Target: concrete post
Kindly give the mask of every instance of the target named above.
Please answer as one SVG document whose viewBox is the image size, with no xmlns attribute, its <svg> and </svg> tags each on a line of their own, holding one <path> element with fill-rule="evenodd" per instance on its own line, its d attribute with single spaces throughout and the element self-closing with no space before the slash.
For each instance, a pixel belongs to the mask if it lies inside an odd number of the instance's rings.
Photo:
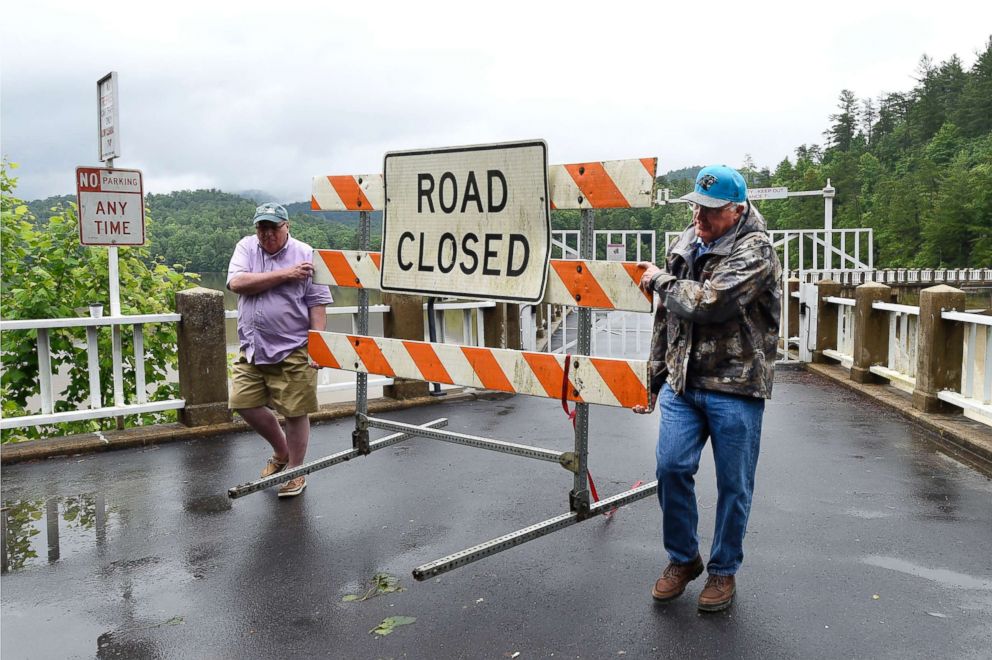
<svg viewBox="0 0 992 660">
<path fill-rule="evenodd" d="M 855 305 L 853 363 L 850 374 L 851 380 L 860 383 L 884 382 L 886 380 L 870 372 L 870 366 L 886 363 L 888 354 L 889 324 L 889 313 L 871 308 L 875 301 L 888 302 L 891 296 L 891 288 L 883 284 L 871 282 L 856 287 L 854 291 Z"/>
<path fill-rule="evenodd" d="M 485 346 L 491 348 L 501 348 L 505 347 L 506 326 L 505 320 L 506 316 L 506 304 L 497 302 L 494 307 L 483 308 L 483 322 L 485 338 Z"/>
<path fill-rule="evenodd" d="M 177 328 L 178 350 L 178 373 L 180 396 L 186 403 L 184 408 L 179 411 L 179 421 L 186 426 L 201 426 L 229 422 L 233 419 L 228 406 L 227 360 L 224 307 L 224 296 L 222 292 L 201 287 L 197 287 L 176 293 L 176 312 L 182 316 Z"/>
<path fill-rule="evenodd" d="M 941 310 L 965 310 L 965 292 L 946 285 L 937 285 L 920 291 L 916 384 L 913 394 L 913 407 L 924 412 L 960 412 L 959 408 L 939 400 L 936 394 L 943 390 L 960 390 L 962 371 L 964 329 L 962 324 L 951 321 L 944 321 L 941 317 Z"/>
<path fill-rule="evenodd" d="M 831 280 L 820 280 L 817 284 L 817 317 L 816 342 L 812 357 L 814 363 L 834 363 L 832 359 L 824 355 L 823 351 L 829 349 L 837 349 L 837 329 L 838 311 L 837 306 L 826 302 L 826 297 L 838 296 L 841 290 L 841 283 Z"/>
<path fill-rule="evenodd" d="M 383 318 L 383 337 L 424 341 L 424 297 L 382 292 L 382 303 L 390 306 L 390 310 Z M 393 385 L 384 387 L 383 392 L 384 396 L 398 400 L 428 396 L 428 382 L 399 378 L 395 378 Z"/>
<path fill-rule="evenodd" d="M 546 335 L 545 320 L 545 314 L 546 306 L 543 304 L 539 304 L 535 306 L 536 312 L 535 316 L 536 330 L 536 338 L 539 340 L 544 339 Z"/>
</svg>

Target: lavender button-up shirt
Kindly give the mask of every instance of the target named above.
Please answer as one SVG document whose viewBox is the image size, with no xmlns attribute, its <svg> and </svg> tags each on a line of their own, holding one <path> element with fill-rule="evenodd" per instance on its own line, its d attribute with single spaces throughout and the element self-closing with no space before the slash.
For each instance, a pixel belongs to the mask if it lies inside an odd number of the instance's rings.
<svg viewBox="0 0 992 660">
<path fill-rule="evenodd" d="M 328 285 L 315 285 L 309 277 L 308 280 L 287 282 L 255 295 L 238 295 L 238 332 L 240 348 L 250 362 L 257 364 L 276 364 L 285 359 L 289 354 L 307 343 L 307 334 L 310 328 L 309 308 L 333 303 Z M 237 244 L 228 268 L 227 287 L 238 274 L 271 272 L 313 259 L 312 247 L 289 236 L 285 246 L 276 254 L 270 255 L 262 248 L 256 236 L 247 236 Z"/>
</svg>

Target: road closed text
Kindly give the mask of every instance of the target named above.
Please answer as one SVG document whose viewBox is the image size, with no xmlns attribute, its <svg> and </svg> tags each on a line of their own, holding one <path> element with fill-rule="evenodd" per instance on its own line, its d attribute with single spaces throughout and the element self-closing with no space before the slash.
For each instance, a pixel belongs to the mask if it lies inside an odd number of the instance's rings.
<svg viewBox="0 0 992 660">
<path fill-rule="evenodd" d="M 548 212 L 546 148 L 543 142 L 446 149 L 427 152 L 398 152 L 386 155 L 385 170 L 386 203 L 383 234 L 382 289 L 387 290 L 491 299 L 537 301 L 542 296 L 550 250 L 550 230 Z"/>
</svg>

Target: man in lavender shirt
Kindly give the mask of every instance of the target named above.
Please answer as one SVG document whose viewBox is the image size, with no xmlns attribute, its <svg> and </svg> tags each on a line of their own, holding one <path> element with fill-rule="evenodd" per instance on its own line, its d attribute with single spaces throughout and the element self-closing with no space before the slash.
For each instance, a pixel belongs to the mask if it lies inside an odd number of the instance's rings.
<svg viewBox="0 0 992 660">
<path fill-rule="evenodd" d="M 318 409 L 316 393 L 316 368 L 307 357 L 308 330 L 324 330 L 326 322 L 325 306 L 332 302 L 328 286 L 313 284 L 312 247 L 289 236 L 289 215 L 282 205 L 267 203 L 257 207 L 254 217 L 255 235 L 246 237 L 237 244 L 228 269 L 227 288 L 238 295 L 238 328 L 240 355 L 233 367 L 232 390 L 229 405 L 271 445 L 273 452 L 260 476 L 265 477 L 302 464 L 306 453 L 310 428 L 308 414 Z M 285 483 L 279 490 L 278 497 L 292 497 L 301 494 L 306 486 L 305 476 L 300 476 Z M 285 433 L 272 410 L 284 415 L 286 423 Z"/>
</svg>

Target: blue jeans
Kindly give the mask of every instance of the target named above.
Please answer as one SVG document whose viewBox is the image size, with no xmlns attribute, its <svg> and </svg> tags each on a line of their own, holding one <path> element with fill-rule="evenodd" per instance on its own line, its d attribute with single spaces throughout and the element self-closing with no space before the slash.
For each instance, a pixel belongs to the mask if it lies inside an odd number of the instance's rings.
<svg viewBox="0 0 992 660">
<path fill-rule="evenodd" d="M 698 555 L 698 516 L 694 485 L 702 450 L 708 438 L 712 440 L 718 494 L 715 527 L 707 570 L 710 575 L 734 575 L 743 560 L 743 543 L 752 499 L 765 400 L 713 391 L 687 388 L 680 396 L 666 383 L 660 394 L 661 421 L 656 455 L 657 461 L 658 496 L 662 512 L 664 546 L 672 562 L 689 563 Z"/>
</svg>

